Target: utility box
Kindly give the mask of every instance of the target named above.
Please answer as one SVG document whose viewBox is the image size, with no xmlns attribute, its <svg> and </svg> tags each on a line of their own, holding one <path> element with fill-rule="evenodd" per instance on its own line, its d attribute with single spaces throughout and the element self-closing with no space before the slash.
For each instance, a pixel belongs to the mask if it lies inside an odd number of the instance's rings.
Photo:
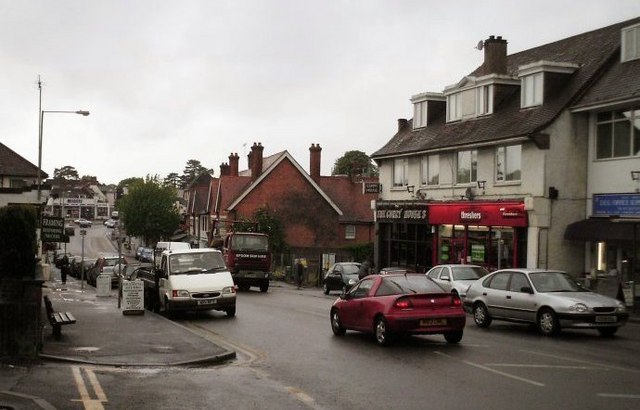
<svg viewBox="0 0 640 410">
<path fill-rule="evenodd" d="M 99 296 L 106 296 L 106 297 L 110 296 L 111 286 L 111 275 L 107 274 L 99 274 L 96 279 L 96 295 Z"/>
</svg>

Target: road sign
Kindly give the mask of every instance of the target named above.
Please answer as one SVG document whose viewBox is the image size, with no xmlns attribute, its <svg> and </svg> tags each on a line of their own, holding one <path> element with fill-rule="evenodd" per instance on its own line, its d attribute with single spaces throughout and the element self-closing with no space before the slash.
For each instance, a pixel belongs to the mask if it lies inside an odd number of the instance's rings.
<svg viewBox="0 0 640 410">
<path fill-rule="evenodd" d="M 43 215 L 41 221 L 41 238 L 42 242 L 65 242 L 64 219 L 65 218 Z"/>
</svg>

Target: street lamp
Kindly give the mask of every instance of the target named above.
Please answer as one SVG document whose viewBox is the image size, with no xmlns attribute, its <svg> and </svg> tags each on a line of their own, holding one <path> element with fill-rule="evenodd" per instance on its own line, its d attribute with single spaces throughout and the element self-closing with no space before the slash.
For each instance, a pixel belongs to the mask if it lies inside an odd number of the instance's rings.
<svg viewBox="0 0 640 410">
<path fill-rule="evenodd" d="M 45 113 L 63 113 L 78 114 L 84 116 L 90 115 L 90 112 L 85 110 L 71 111 L 45 110 L 40 110 L 39 127 L 39 133 L 38 156 L 38 163 L 37 186 L 37 198 L 38 204 L 40 204 L 41 194 L 41 185 L 42 179 L 41 175 L 42 153 L 43 129 L 43 121 Z"/>
</svg>

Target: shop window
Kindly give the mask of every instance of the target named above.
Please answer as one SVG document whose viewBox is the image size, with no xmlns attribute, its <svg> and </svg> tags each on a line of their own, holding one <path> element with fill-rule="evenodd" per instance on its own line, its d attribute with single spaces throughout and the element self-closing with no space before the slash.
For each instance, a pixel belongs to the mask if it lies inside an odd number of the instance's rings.
<svg viewBox="0 0 640 410">
<path fill-rule="evenodd" d="M 496 148 L 496 181 L 502 182 L 507 181 L 519 181 L 521 178 L 521 153 L 522 149 L 521 145 L 511 145 L 509 146 L 500 146 Z"/>
</svg>

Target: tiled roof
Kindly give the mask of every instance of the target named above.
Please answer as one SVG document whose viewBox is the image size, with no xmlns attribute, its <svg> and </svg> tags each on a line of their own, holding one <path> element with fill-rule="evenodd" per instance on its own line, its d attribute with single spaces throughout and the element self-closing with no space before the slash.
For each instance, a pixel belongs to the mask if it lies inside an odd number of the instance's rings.
<svg viewBox="0 0 640 410">
<path fill-rule="evenodd" d="M 362 182 L 353 182 L 348 176 L 321 176 L 318 181 L 318 184 L 321 188 L 338 206 L 344 212 L 340 221 L 361 222 L 369 222 L 373 221 L 373 213 L 371 209 L 371 200 L 379 198 L 377 193 L 369 194 L 363 194 Z M 377 182 L 377 178 L 371 178 L 364 181 L 373 182 Z"/>
<path fill-rule="evenodd" d="M 38 173 L 38 167 L 25 159 L 2 143 L 0 143 L 0 175 L 23 177 L 37 177 Z M 48 174 L 41 170 L 41 177 L 44 179 L 48 177 Z"/>
<path fill-rule="evenodd" d="M 518 68 L 531 63 L 543 61 L 577 64 L 579 68 L 572 74 L 567 76 L 567 81 L 553 93 L 545 96 L 544 104 L 538 108 L 520 109 L 520 96 L 519 87 L 494 107 L 494 114 L 473 119 L 446 124 L 444 112 L 425 127 L 414 132 L 411 121 L 394 135 L 390 141 L 372 155 L 373 159 L 390 156 L 439 150 L 533 135 L 546 127 L 566 108 L 576 103 L 592 83 L 611 62 L 613 56 L 619 53 L 621 28 L 640 22 L 640 18 L 631 20 L 575 36 L 507 56 L 507 72 L 509 76 L 517 77 Z M 480 76 L 484 74 L 484 67 L 480 66 L 469 75 Z M 602 98 L 602 92 L 591 98 Z"/>
</svg>

